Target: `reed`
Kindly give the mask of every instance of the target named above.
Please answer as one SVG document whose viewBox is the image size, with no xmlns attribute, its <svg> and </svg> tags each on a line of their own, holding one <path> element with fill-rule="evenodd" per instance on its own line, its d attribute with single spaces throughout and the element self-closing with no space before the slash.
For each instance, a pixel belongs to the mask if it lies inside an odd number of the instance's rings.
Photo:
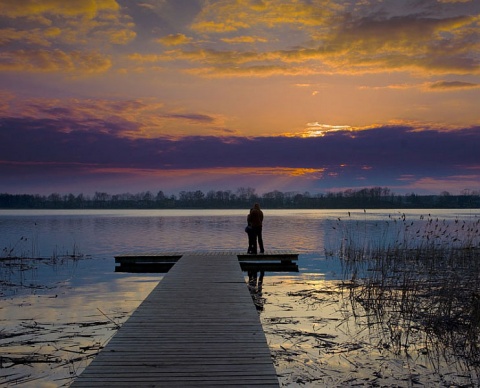
<svg viewBox="0 0 480 388">
<path fill-rule="evenodd" d="M 71 250 L 64 248 L 60 249 L 55 245 L 51 256 L 41 256 L 38 247 L 38 241 L 35 235 L 32 239 L 22 236 L 12 245 L 4 247 L 0 253 L 0 296 L 17 294 L 21 290 L 34 291 L 40 289 L 46 289 L 48 285 L 42 284 L 42 279 L 38 275 L 38 270 L 40 266 L 57 266 L 71 262 L 75 263 L 82 259 L 91 257 L 82 253 L 77 243 L 75 241 Z"/>
<path fill-rule="evenodd" d="M 441 220 L 425 215 L 415 220 L 410 220 L 403 214 L 396 214 L 385 220 L 356 220 L 349 217 L 337 220 L 332 226 L 333 234 L 326 251 L 328 255 L 337 256 L 341 259 L 344 271 L 344 290 L 348 293 L 355 315 L 366 319 L 368 325 L 378 327 L 382 335 L 383 346 L 397 353 L 416 351 L 435 357 L 440 353 L 445 357 L 454 358 L 464 367 L 477 369 L 480 365 L 480 221 L 477 217 L 470 220 Z"/>
</svg>

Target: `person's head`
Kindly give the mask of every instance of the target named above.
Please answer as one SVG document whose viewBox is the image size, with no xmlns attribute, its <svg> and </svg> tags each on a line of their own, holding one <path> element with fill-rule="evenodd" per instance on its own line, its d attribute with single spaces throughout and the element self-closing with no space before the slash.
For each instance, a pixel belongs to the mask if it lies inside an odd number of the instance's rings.
<svg viewBox="0 0 480 388">
<path fill-rule="evenodd" d="M 259 203 L 255 203 L 254 205 L 254 209 L 255 209 L 259 210 L 260 208 L 260 207 Z"/>
</svg>

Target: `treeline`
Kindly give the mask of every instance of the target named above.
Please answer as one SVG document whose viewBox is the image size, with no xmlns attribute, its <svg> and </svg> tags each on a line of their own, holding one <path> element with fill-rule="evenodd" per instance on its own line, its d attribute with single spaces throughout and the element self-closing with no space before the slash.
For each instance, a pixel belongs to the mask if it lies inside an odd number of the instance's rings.
<svg viewBox="0 0 480 388">
<path fill-rule="evenodd" d="M 282 192 L 277 190 L 258 195 L 255 189 L 241 187 L 234 192 L 230 190 L 222 191 L 182 191 L 177 195 L 166 195 L 163 191 L 159 191 L 155 194 L 149 191 L 133 194 L 128 193 L 112 195 L 104 192 L 97 192 L 92 196 L 81 194 L 77 195 L 71 194 L 64 195 L 53 193 L 47 196 L 42 195 L 16 194 L 0 194 L 0 208 L 7 209 L 186 209 L 190 208 L 206 209 L 249 208 L 255 202 L 259 202 L 265 208 L 333 209 L 428 208 L 480 208 L 480 192 L 465 192 L 461 195 L 454 195 L 444 192 L 439 195 L 418 195 L 414 194 L 396 195 L 387 188 L 378 187 L 311 195 L 309 192 Z"/>
</svg>

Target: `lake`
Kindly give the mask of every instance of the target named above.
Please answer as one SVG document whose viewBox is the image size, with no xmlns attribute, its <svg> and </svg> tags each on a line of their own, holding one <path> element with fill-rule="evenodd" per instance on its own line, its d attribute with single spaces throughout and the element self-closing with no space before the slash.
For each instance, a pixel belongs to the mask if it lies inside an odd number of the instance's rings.
<svg viewBox="0 0 480 388">
<path fill-rule="evenodd" d="M 127 253 L 165 251 L 204 251 L 247 250 L 247 236 L 244 231 L 248 210 L 0 210 L 0 317 L 1 322 L 0 345 L 4 359 L 0 368 L 0 384 L 28 386 L 65 386 L 86 366 L 97 351 L 161 279 L 162 274 L 128 274 L 115 272 L 114 255 Z M 300 273 L 271 273 L 266 276 L 262 295 L 263 307 L 261 318 L 267 334 L 282 385 L 296 385 L 295 381 L 316 386 L 320 381 L 331 386 L 345 385 L 344 374 L 351 363 L 341 362 L 340 352 L 335 360 L 336 371 L 326 375 L 319 365 L 326 362 L 325 354 L 319 358 L 318 348 L 306 341 L 307 348 L 299 346 L 303 338 L 312 338 L 311 333 L 323 326 L 327 334 L 342 339 L 342 346 L 352 338 L 333 330 L 342 322 L 353 330 L 354 324 L 345 318 L 344 306 L 348 302 L 339 295 L 331 282 L 344 279 L 344 269 L 335 252 L 343 238 L 363 239 L 367 237 L 377 245 L 398 239 L 398 228 L 390 226 L 387 230 L 379 225 L 411 222 L 426 228 L 428 220 L 439 219 L 448 224 L 476 220 L 480 217 L 480 210 L 411 210 L 407 211 L 377 210 L 264 210 L 264 243 L 267 250 L 281 249 L 298 251 Z M 306 304 L 306 292 L 332 290 L 328 298 Z M 306 337 L 288 338 L 280 335 L 288 327 L 303 331 Z M 362 381 L 372 371 L 367 368 L 366 374 L 358 373 L 358 380 Z M 41 260 L 4 260 L 14 256 Z M 34 349 L 35 360 L 26 358 Z M 426 383 L 439 381 L 430 376 Z M 362 337 L 363 344 L 371 340 Z"/>
<path fill-rule="evenodd" d="M 248 211 L 242 210 L 39 210 L 0 210 L 0 256 L 45 257 L 60 255 L 83 254 L 95 258 L 111 258 L 118 254 L 159 251 L 196 251 L 247 250 L 247 237 L 244 231 Z M 325 242 L 338 237 L 334 228 L 339 219 L 349 223 L 361 223 L 371 232 L 374 225 L 379 222 L 403 216 L 418 223 L 421 217 L 430 216 L 446 220 L 471 219 L 479 216 L 479 210 L 446 210 L 436 211 L 423 209 L 409 212 L 385 210 L 354 211 L 340 210 L 266 210 L 263 234 L 266 249 L 279 249 L 294 250 L 301 254 L 302 272 L 323 272 L 325 268 L 317 259 L 325 256 Z"/>
<path fill-rule="evenodd" d="M 24 211 L 0 210 L 0 230 L 3 246 L 16 246 L 19 254 L 30 256 L 33 250 L 41 256 L 50 255 L 54 252 L 65 251 L 71 252 L 74 246 L 93 256 L 111 256 L 122 253 L 143 251 L 208 250 L 247 249 L 245 230 L 247 211 L 243 210 L 112 210 L 104 211 L 94 210 Z M 323 252 L 323 236 L 330 220 L 346 213 L 341 212 L 294 210 L 266 210 L 265 215 L 264 240 L 269 249 L 288 249 L 297 250 L 301 253 Z M 21 237 L 28 238 L 24 243 L 18 243 Z"/>
</svg>

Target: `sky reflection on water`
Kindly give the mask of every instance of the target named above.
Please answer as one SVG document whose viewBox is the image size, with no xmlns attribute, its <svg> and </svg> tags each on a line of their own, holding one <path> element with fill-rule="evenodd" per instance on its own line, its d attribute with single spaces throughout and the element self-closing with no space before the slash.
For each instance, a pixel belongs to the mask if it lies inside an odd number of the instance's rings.
<svg viewBox="0 0 480 388">
<path fill-rule="evenodd" d="M 5 249 L 12 250 L 15 255 L 30 257 L 49 257 L 56 254 L 70 254 L 75 251 L 96 257 L 112 257 L 116 254 L 151 251 L 209 251 L 246 249 L 246 236 L 244 232 L 247 210 L 109 210 L 105 211 L 93 210 L 0 210 L 0 247 L 5 257 Z M 265 210 L 264 240 L 267 249 L 282 249 L 295 250 L 301 253 L 324 253 L 325 236 L 330 233 L 337 219 L 353 222 L 374 222 L 380 219 L 388 219 L 388 216 L 398 217 L 400 212 L 385 210 L 372 211 L 320 210 Z M 477 211 L 463 211 L 448 210 L 435 213 L 442 218 L 467 217 L 478 215 Z M 428 215 L 432 210 L 410 211 L 406 215 L 411 219 L 418 220 L 421 215 Z"/>
<path fill-rule="evenodd" d="M 122 324 L 157 284 L 162 277 L 162 274 L 126 274 L 113 272 L 113 265 L 111 259 L 64 259 L 61 263 L 44 260 L 39 262 L 27 261 L 30 269 L 10 274 L 8 286 L 3 283 L 0 304 L 1 320 L 0 344 L 3 359 L 0 371 L 0 385 L 18 385 L 24 387 L 55 387 L 70 382 L 71 378 L 82 371 L 91 360 L 92 356 L 111 338 L 118 326 Z M 11 356 L 15 360 L 33 358 L 37 362 L 24 364 L 20 362 L 14 366 L 9 360 Z M 5 280 L 5 271 L 2 276 Z"/>
<path fill-rule="evenodd" d="M 243 230 L 246 222 L 246 210 L 186 211 L 2 211 L 0 217 L 0 257 L 13 256 L 42 257 L 46 260 L 1 261 L 0 314 L 2 355 L 23 355 L 35 352 L 59 360 L 28 367 L 20 364 L 14 368 L 0 368 L 0 383 L 19 379 L 24 387 L 59 386 L 81 371 L 90 360 L 89 355 L 93 353 L 113 335 L 117 324 L 121 324 L 162 278 L 162 274 L 132 274 L 115 272 L 113 255 L 133 252 L 246 250 L 247 237 Z M 325 246 L 338 241 L 338 224 L 369 227 L 392 217 L 400 218 L 403 213 L 388 211 L 333 211 L 311 210 L 267 210 L 265 214 L 264 240 L 267 249 L 286 249 L 300 252 L 299 274 L 268 274 L 263 291 L 267 301 L 262 317 L 264 322 L 270 322 L 269 331 L 284 327 L 283 322 L 267 321 L 274 317 L 288 320 L 299 319 L 300 326 L 293 324 L 292 328 L 308 331 L 307 325 L 320 325 L 326 314 L 333 314 L 333 310 L 314 311 L 314 305 L 303 306 L 292 302 L 292 294 L 287 298 L 289 292 L 327 287 L 330 279 L 343 279 L 343 268 L 338 260 L 325 257 Z M 480 214 L 479 210 L 459 212 L 453 210 L 440 212 L 426 211 L 411 211 L 405 216 L 417 223 L 421 215 L 438 217 L 452 221 L 457 218 L 476 219 Z M 74 252 L 86 255 L 82 259 L 76 260 L 63 256 Z M 276 342 L 269 345 L 278 352 L 283 352 Z M 272 332 L 270 338 L 274 341 L 280 337 Z M 80 348 L 86 349 L 81 354 L 75 353 Z"/>
</svg>

